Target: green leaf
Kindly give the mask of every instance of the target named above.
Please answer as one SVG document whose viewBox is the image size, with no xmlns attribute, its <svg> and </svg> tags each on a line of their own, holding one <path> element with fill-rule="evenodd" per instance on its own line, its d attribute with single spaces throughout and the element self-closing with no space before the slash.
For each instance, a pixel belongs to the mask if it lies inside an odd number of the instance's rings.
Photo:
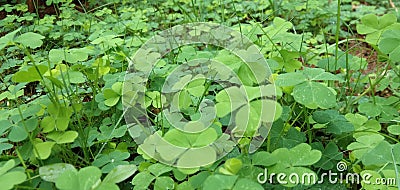
<svg viewBox="0 0 400 190">
<path fill-rule="evenodd" d="M 339 69 L 354 70 L 365 69 L 367 65 L 367 62 L 365 58 L 361 58 L 350 54 L 348 52 L 344 52 L 339 50 L 338 54 L 338 58 L 336 61 L 336 55 L 335 57 L 336 52 L 331 52 L 334 54 L 333 55 L 326 58 L 324 58 L 318 61 L 317 65 L 318 67 L 326 69 L 326 71 L 334 72 Z"/>
<path fill-rule="evenodd" d="M 0 167 L 0 176 L 4 174 L 15 166 L 15 162 L 12 158 L 11 160 L 9 160 Z"/>
<path fill-rule="evenodd" d="M 80 184 L 80 189 L 91 189 L 97 182 L 100 178 L 101 176 L 101 172 L 99 168 L 91 166 L 90 166 L 83 168 L 79 171 L 77 176 L 79 180 Z"/>
<path fill-rule="evenodd" d="M 50 62 L 55 63 L 59 63 L 64 60 L 69 63 L 76 63 L 80 61 L 84 61 L 87 60 L 88 56 L 88 54 L 92 51 L 86 48 L 75 48 L 73 49 L 66 50 L 60 49 L 53 49 L 49 51 L 49 58 Z"/>
<path fill-rule="evenodd" d="M 245 132 L 245 135 L 253 136 L 261 124 L 261 122 L 269 122 L 271 123 L 279 118 L 282 112 L 281 105 L 276 102 L 271 100 L 267 100 L 263 99 L 264 100 L 258 100 L 250 102 L 250 105 L 245 105 L 239 109 L 240 110 L 236 113 L 236 117 L 235 124 L 238 126 L 232 131 L 242 134 Z"/>
<path fill-rule="evenodd" d="M 173 169 L 170 166 L 159 163 L 155 163 L 157 164 L 152 164 L 152 165 L 148 167 L 148 171 L 150 171 L 153 175 L 157 177 L 163 174 L 171 171 Z"/>
<path fill-rule="evenodd" d="M 180 171 L 179 169 L 175 168 L 172 170 L 174 178 L 178 180 L 178 181 L 182 181 L 186 179 L 187 177 L 188 179 L 188 175 Z"/>
<path fill-rule="evenodd" d="M 21 69 L 12 76 L 12 80 L 15 82 L 29 82 L 40 81 L 42 75 L 43 77 L 44 73 L 48 71 L 48 66 L 44 65 L 37 65 L 37 67 L 33 66 L 28 66 L 20 68 Z"/>
<path fill-rule="evenodd" d="M 373 183 L 375 182 L 379 179 L 384 179 L 378 172 L 371 170 L 365 170 L 361 172 L 360 175 L 363 179 L 362 178 L 361 184 L 364 189 L 368 190 L 383 189 L 387 189 L 387 187 L 383 184 L 377 184 Z M 365 183 L 368 182 L 370 183 Z"/>
<path fill-rule="evenodd" d="M 382 166 L 388 163 L 393 163 L 392 154 L 391 152 L 392 148 L 391 144 L 390 144 L 386 141 L 381 141 L 380 143 L 376 145 L 377 146 L 372 149 L 370 149 L 363 155 L 362 160 L 361 158 L 363 164 L 367 166 L 371 165 Z"/>
<path fill-rule="evenodd" d="M 148 187 L 150 184 L 155 178 L 156 177 L 152 175 L 147 171 L 143 171 L 145 172 L 141 172 L 134 176 L 131 183 L 134 185 L 134 190 L 145 189 L 143 190 L 148 189 Z"/>
<path fill-rule="evenodd" d="M 167 132 L 164 137 L 164 139 L 172 144 L 177 146 L 180 147 L 184 147 L 188 148 L 193 147 L 203 147 L 208 145 L 214 142 L 218 137 L 218 135 L 214 128 L 209 128 L 199 133 L 187 133 L 177 129 L 172 129 Z"/>
<path fill-rule="evenodd" d="M 257 47 L 255 45 L 251 45 L 245 50 L 239 50 L 237 51 L 237 55 L 245 61 L 246 61 L 246 64 L 242 64 L 239 68 L 237 72 L 239 78 L 243 84 L 251 86 L 252 83 L 259 84 L 260 84 L 267 79 L 270 73 L 269 74 L 269 69 L 267 64 L 263 61 L 262 61 L 264 58 Z"/>
<path fill-rule="evenodd" d="M 118 165 L 108 173 L 108 175 L 104 178 L 103 182 L 108 183 L 119 183 L 123 181 L 128 178 L 136 172 L 137 168 L 135 165 Z"/>
<path fill-rule="evenodd" d="M 5 119 L 4 120 L 0 120 L 0 135 L 3 135 L 5 131 L 13 126 L 9 120 Z"/>
<path fill-rule="evenodd" d="M 264 151 L 260 151 L 255 153 L 254 154 L 252 157 L 252 164 L 255 165 L 264 166 L 266 167 L 274 165 L 276 162 L 276 160 L 272 159 L 271 158 L 271 153 Z"/>
<path fill-rule="evenodd" d="M 210 172 L 206 171 L 202 171 L 197 174 L 190 177 L 189 180 L 188 180 L 192 187 L 198 189 L 203 185 L 205 180 L 210 176 Z"/>
<path fill-rule="evenodd" d="M 88 166 L 88 167 L 83 168 L 78 172 L 75 170 L 70 170 L 66 171 L 59 176 L 56 181 L 56 186 L 58 189 L 65 190 L 77 190 L 75 189 L 83 190 L 87 190 L 94 189 L 100 185 L 101 170 L 96 167 L 92 166 Z"/>
<path fill-rule="evenodd" d="M 376 120 L 370 119 L 372 120 L 367 120 L 368 119 L 364 116 L 362 116 L 363 118 L 357 117 L 361 119 L 358 121 L 352 121 L 355 128 L 355 132 L 353 135 L 353 137 L 357 138 L 360 136 L 374 134 L 380 131 L 381 130 L 381 126 L 379 122 Z M 345 118 L 349 120 L 348 115 L 347 113 Z M 362 115 L 359 114 L 355 114 L 360 116 Z M 358 122 L 356 123 L 354 125 L 354 122 Z M 365 117 L 366 120 L 364 120 Z"/>
<path fill-rule="evenodd" d="M 70 143 L 74 142 L 74 140 L 78 137 L 78 133 L 75 131 L 63 131 L 65 132 L 58 131 L 54 131 L 56 132 L 49 133 L 46 137 L 53 140 L 58 144 Z"/>
<path fill-rule="evenodd" d="M 400 125 L 392 125 L 387 128 L 387 129 L 389 132 L 390 133 L 394 135 L 400 135 Z"/>
<path fill-rule="evenodd" d="M 343 159 L 343 153 L 339 151 L 339 149 L 337 145 L 335 143 L 331 142 L 328 143 L 325 148 L 323 147 L 322 143 L 318 142 L 316 142 L 312 144 L 312 146 L 313 148 L 321 151 L 322 152 L 322 156 L 320 160 L 316 163 L 315 162 L 314 166 L 319 167 L 325 170 L 330 170 L 334 168 L 336 166 L 337 162 Z"/>
<path fill-rule="evenodd" d="M 379 49 L 384 53 L 389 54 L 389 59 L 393 61 L 394 62 L 400 62 L 400 29 L 396 30 L 388 30 L 383 33 L 381 37 L 381 39 L 378 45 Z"/>
<path fill-rule="evenodd" d="M 28 133 L 27 132 L 24 128 L 23 126 L 17 125 L 13 125 L 13 126 L 8 136 L 7 136 L 10 141 L 15 142 L 19 142 L 24 140 L 28 137 Z"/>
<path fill-rule="evenodd" d="M 332 91 L 331 89 L 324 85 L 320 83 L 316 82 L 306 82 L 295 86 L 292 94 L 294 98 L 298 103 L 302 104 L 311 109 L 322 108 L 322 109 L 326 109 L 331 108 L 336 106 L 336 96 Z"/>
<path fill-rule="evenodd" d="M 110 107 L 114 106 L 115 105 L 119 102 L 120 97 L 113 97 L 106 99 L 104 102 L 104 104 Z"/>
<path fill-rule="evenodd" d="M 302 133 L 297 130 L 293 127 L 291 127 L 287 130 L 282 120 L 280 119 L 273 123 L 273 125 L 271 131 L 271 150 L 274 150 L 280 148 L 291 148 L 297 145 L 306 141 L 307 140 L 304 133 Z"/>
<path fill-rule="evenodd" d="M 326 124 L 327 128 L 326 131 L 329 133 L 340 134 L 348 132 L 354 131 L 354 126 L 349 122 L 346 119 L 343 115 L 340 115 L 338 111 L 334 110 L 326 110 L 322 111 L 318 111 L 314 112 L 312 117 L 317 123 L 322 124 Z"/>
<path fill-rule="evenodd" d="M 86 82 L 84 75 L 80 72 L 76 71 L 69 71 L 68 74 L 69 77 L 69 81 L 73 84 L 77 84 Z"/>
<path fill-rule="evenodd" d="M 27 47 L 33 48 L 34 49 L 40 47 L 43 43 L 42 39 L 46 38 L 45 37 L 39 34 L 31 32 L 27 32 L 19 36 L 15 39 L 15 43 L 16 42 L 20 43 Z"/>
<path fill-rule="evenodd" d="M 313 80 L 317 81 L 321 80 L 330 81 L 341 81 L 342 79 L 338 77 L 338 76 L 328 72 L 325 72 L 325 70 L 321 68 L 309 68 L 305 67 L 303 71 L 303 73 L 309 80 Z"/>
<path fill-rule="evenodd" d="M 37 157 L 44 160 L 45 159 L 46 159 L 50 156 L 52 147 L 57 143 L 53 142 L 41 142 L 34 145 L 37 151 L 38 152 L 34 151 L 36 157 Z"/>
<path fill-rule="evenodd" d="M 244 64 L 242 65 L 241 65 L 237 73 L 240 80 L 244 85 L 251 86 L 255 83 L 257 83 L 256 79 L 254 75 L 254 72 L 256 71 L 252 71 L 247 65 L 248 64 Z"/>
<path fill-rule="evenodd" d="M 26 175 L 24 172 L 18 171 L 12 171 L 14 172 L 9 172 L 2 175 L 0 175 L 0 185 L 2 189 L 6 190 L 13 189 L 14 186 L 18 184 L 23 183 L 26 179 Z"/>
<path fill-rule="evenodd" d="M 123 83 L 121 82 L 117 82 L 113 84 L 111 88 L 111 89 L 119 95 L 122 95 L 122 91 Z"/>
<path fill-rule="evenodd" d="M 300 69 L 302 65 L 302 63 L 298 60 L 300 56 L 298 52 L 296 51 L 292 51 L 282 50 L 281 49 L 280 54 L 283 57 L 274 57 L 273 59 L 277 61 L 280 65 L 282 67 L 284 67 L 286 72 L 293 72 L 297 69 Z"/>
<path fill-rule="evenodd" d="M 239 88 L 234 86 L 224 89 L 225 90 L 219 92 L 215 97 L 217 102 L 216 106 L 217 116 L 219 117 L 223 117 L 225 116 L 231 112 L 237 109 L 241 106 L 247 103 L 247 100 L 245 91 L 241 88 Z"/>
<path fill-rule="evenodd" d="M 118 128 L 115 126 L 111 126 L 103 125 L 99 127 L 101 132 L 97 138 L 100 142 L 101 141 L 107 140 L 115 138 L 119 138 L 125 135 L 126 131 L 127 131 L 127 127 L 126 125 L 118 127 Z"/>
<path fill-rule="evenodd" d="M 224 167 L 219 169 L 221 170 L 222 169 L 222 170 L 228 172 L 225 174 L 229 175 L 233 175 L 237 174 L 242 167 L 242 165 L 243 165 L 241 160 L 236 158 L 231 158 L 227 160 L 226 160 L 224 164 Z"/>
<path fill-rule="evenodd" d="M 348 145 L 347 148 L 348 150 L 352 150 L 353 151 L 352 154 L 354 154 L 356 158 L 361 159 L 364 155 L 367 152 L 375 148 L 380 142 L 384 141 L 384 137 L 378 134 L 370 134 L 372 135 L 367 135 L 359 137 L 355 140 L 358 142 L 354 142 Z"/>
<path fill-rule="evenodd" d="M 119 190 L 119 187 L 115 184 L 109 183 L 105 183 L 103 182 L 99 184 L 95 189 L 96 190 Z"/>
<path fill-rule="evenodd" d="M 183 90 L 178 94 L 179 102 L 179 106 L 177 106 L 181 109 L 188 109 L 192 104 L 191 96 L 190 95 L 188 91 L 184 89 L 185 90 Z M 153 99 L 152 101 L 154 101 Z M 157 102 L 157 99 L 156 100 Z"/>
<path fill-rule="evenodd" d="M 287 73 L 278 75 L 276 80 L 275 83 L 278 86 L 294 86 L 301 83 L 305 82 L 307 80 L 303 73 L 297 72 L 290 72 L 292 73 Z"/>
<path fill-rule="evenodd" d="M 356 129 L 362 125 L 369 120 L 368 119 L 368 118 L 362 115 L 357 113 L 353 114 L 351 113 L 347 113 L 345 116 L 346 119 L 354 125 Z"/>
<path fill-rule="evenodd" d="M 93 166 L 102 167 L 102 172 L 104 173 L 108 173 L 113 169 L 119 165 L 128 165 L 129 162 L 123 160 L 129 158 L 130 154 L 127 152 L 122 152 L 118 150 L 106 154 L 101 154 L 98 158 L 94 160 L 92 164 Z"/>
<path fill-rule="evenodd" d="M 263 190 L 264 188 L 258 183 L 252 180 L 245 178 L 241 178 L 236 182 L 234 187 L 233 190 Z"/>
<path fill-rule="evenodd" d="M 63 131 L 67 129 L 69 124 L 70 118 L 71 117 L 62 116 L 58 116 L 55 121 L 56 126 L 54 127 L 57 129 Z"/>
<path fill-rule="evenodd" d="M 154 184 L 154 189 L 157 190 L 174 189 L 174 185 L 175 185 L 174 181 L 171 177 L 165 176 L 161 176 L 163 177 L 157 177 L 157 178 Z"/>
<path fill-rule="evenodd" d="M 381 106 L 378 105 L 370 102 L 364 102 L 359 105 L 358 110 L 362 113 L 366 114 L 367 116 L 374 117 L 380 115 L 382 111 Z"/>
<path fill-rule="evenodd" d="M 72 170 L 76 171 L 75 167 L 73 165 L 65 163 L 55 163 L 57 164 L 52 164 L 43 166 L 39 168 L 39 174 L 40 176 L 43 180 L 51 182 L 56 183 L 58 177 L 62 174 L 67 171 Z"/>
<path fill-rule="evenodd" d="M 40 123 L 41 128 L 43 128 L 43 132 L 46 133 L 50 132 L 54 130 L 56 125 L 55 122 L 55 121 L 52 117 L 48 116 L 47 116 L 43 118 Z"/>
<path fill-rule="evenodd" d="M 50 62 L 55 63 L 59 63 L 64 60 L 64 56 L 67 56 L 63 53 L 65 52 L 61 49 L 51 49 L 49 52 L 49 58 Z"/>
<path fill-rule="evenodd" d="M 396 23 L 397 19 L 396 15 L 392 14 L 386 14 L 380 17 L 375 16 L 377 15 L 371 14 L 370 14 L 363 16 L 361 19 L 361 23 L 356 26 L 358 34 L 367 34 L 366 38 L 366 42 L 367 42 L 373 45 L 377 45 L 383 31 L 390 28 L 396 28 L 400 27 L 400 25 Z"/>
<path fill-rule="evenodd" d="M 313 164 L 320 160 L 322 154 L 321 153 L 319 150 L 312 150 L 312 147 L 309 145 L 305 143 L 302 143 L 290 149 L 291 155 L 297 155 L 294 157 L 290 157 L 287 161 L 292 164 L 289 165 L 293 166 L 308 166 Z M 278 159 L 285 159 L 282 157 L 278 156 Z M 273 152 L 272 155 L 275 155 Z"/>
<path fill-rule="evenodd" d="M 3 154 L 3 151 L 8 150 L 14 147 L 14 146 L 13 144 L 5 143 L 3 143 L 8 141 L 8 139 L 4 138 L 0 138 L 0 154 Z"/>
<path fill-rule="evenodd" d="M 21 26 L 20 28 L 9 33 L 5 35 L 0 38 L 0 50 L 1 50 L 12 43 L 16 33 L 18 33 L 22 28 Z"/>
<path fill-rule="evenodd" d="M 275 96 L 281 96 L 281 92 L 279 92 L 279 88 L 276 87 L 276 86 L 269 84 L 270 85 L 265 85 L 254 87 L 247 86 L 243 86 L 246 92 L 248 97 L 247 99 L 250 101 L 263 97 L 273 98 Z"/>
<path fill-rule="evenodd" d="M 70 119 L 70 117 L 72 114 L 72 108 L 58 105 L 52 104 L 50 104 L 47 108 L 47 109 L 51 116 L 54 121 L 55 126 L 53 127 L 55 128 L 62 131 L 66 130 L 68 127 Z M 47 126 L 46 128 L 46 132 L 48 128 L 51 132 L 52 128 L 51 126 Z M 49 123 L 44 123 L 50 125 L 54 123 L 49 121 L 47 122 Z"/>
<path fill-rule="evenodd" d="M 52 76 L 43 76 L 48 79 L 55 85 L 61 89 L 62 89 L 64 85 L 61 81 L 56 78 Z"/>
<path fill-rule="evenodd" d="M 193 166 L 204 166 L 213 163 L 217 160 L 217 154 L 214 148 L 213 148 L 209 146 L 193 149 L 187 149 L 180 157 L 177 163 L 178 168 L 179 167 L 186 168 L 193 168 Z"/>
<path fill-rule="evenodd" d="M 229 176 L 216 174 L 208 177 L 204 182 L 203 189 L 206 190 L 217 190 L 232 189 L 238 177 L 239 176 Z"/>
<path fill-rule="evenodd" d="M 294 173 L 298 174 L 298 176 L 302 176 L 306 173 L 312 173 L 316 175 L 313 171 L 303 166 L 309 166 L 316 163 L 320 160 L 322 153 L 318 150 L 312 150 L 311 146 L 305 143 L 302 143 L 290 149 L 285 148 L 281 148 L 276 150 L 271 153 L 271 158 L 277 163 L 271 167 L 271 172 L 276 173 L 284 173 L 288 176 Z M 288 183 L 283 186 L 292 187 L 298 184 L 292 183 L 287 179 L 286 180 Z M 313 181 L 305 181 L 304 185 L 310 185 L 314 183 Z"/>
</svg>

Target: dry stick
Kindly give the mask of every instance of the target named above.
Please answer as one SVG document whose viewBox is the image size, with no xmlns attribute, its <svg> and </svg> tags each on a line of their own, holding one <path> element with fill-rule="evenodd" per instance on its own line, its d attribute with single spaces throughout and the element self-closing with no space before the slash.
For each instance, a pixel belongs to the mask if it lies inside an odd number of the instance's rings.
<svg viewBox="0 0 400 190">
<path fill-rule="evenodd" d="M 389 2 L 392 8 L 394 8 L 397 13 L 398 11 L 398 9 L 395 5 L 392 0 L 389 0 Z"/>
</svg>

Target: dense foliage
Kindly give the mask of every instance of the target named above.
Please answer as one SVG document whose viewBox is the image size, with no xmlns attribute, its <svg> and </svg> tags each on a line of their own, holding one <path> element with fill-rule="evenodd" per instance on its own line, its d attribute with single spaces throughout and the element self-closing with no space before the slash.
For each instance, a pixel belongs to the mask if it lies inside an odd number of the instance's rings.
<svg viewBox="0 0 400 190">
<path fill-rule="evenodd" d="M 29 13 L 26 3 L 0 1 L 0 81 L 0 189 L 269 189 L 324 189 L 332 187 L 338 189 L 400 189 L 400 23 L 399 2 L 367 0 L 360 1 L 344 0 L 272 0 L 266 1 L 214 0 L 121 1 L 111 0 L 96 1 L 48 0 L 38 9 Z M 255 46 L 235 52 L 230 51 L 220 45 L 190 44 L 170 49 L 163 56 L 141 46 L 168 28 L 195 22 L 222 24 L 233 30 L 228 36 L 218 35 L 218 29 L 202 25 L 196 28 L 230 45 L 237 32 L 247 37 Z M 136 114 L 131 118 L 136 122 L 129 122 L 124 116 L 126 112 L 124 99 L 136 97 L 128 92 L 142 91 L 142 113 L 147 116 L 155 132 L 171 144 L 189 149 L 205 147 L 216 140 L 216 149 L 228 153 L 220 157 L 212 157 L 208 149 L 195 156 L 173 150 L 154 147 L 151 155 L 144 150 L 159 142 L 154 135 L 144 139 Z M 315 174 L 322 183 L 288 181 L 282 184 L 275 176 L 270 182 L 258 180 L 266 172 L 280 174 Z M 168 116 L 177 121 L 186 120 L 180 128 L 203 128 L 195 121 L 205 117 L 211 122 L 206 130 L 189 135 L 177 129 Z M 331 173 L 360 175 L 359 183 L 344 180 L 331 183 L 325 173 Z M 264 65 L 251 67 L 243 62 L 258 62 L 256 51 L 265 58 Z M 160 93 L 168 83 L 171 89 L 180 88 L 179 94 Z M 189 30 L 179 38 L 199 36 L 195 30 Z M 246 129 L 229 128 L 231 118 Z M 214 115 L 206 113 L 209 103 L 216 106 Z M 266 105 L 275 107 L 274 114 L 259 108 Z M 149 73 L 129 78 L 125 74 L 137 74 L 145 71 Z M 231 85 L 223 86 L 217 80 L 229 80 Z M 264 138 L 263 144 L 252 144 L 256 138 Z M 260 124 L 267 129 L 267 133 L 257 131 Z M 189 166 L 199 162 L 199 167 L 174 167 L 175 163 L 179 166 Z M 168 109 L 173 103 L 179 106 L 179 110 Z M 206 69 L 208 75 L 193 75 Z M 235 142 L 227 141 L 230 135 L 237 137 Z M 240 117 L 246 113 L 250 116 L 246 120 Z M 151 68 L 145 63 L 155 61 Z M 379 178 L 382 184 L 375 184 Z"/>
</svg>

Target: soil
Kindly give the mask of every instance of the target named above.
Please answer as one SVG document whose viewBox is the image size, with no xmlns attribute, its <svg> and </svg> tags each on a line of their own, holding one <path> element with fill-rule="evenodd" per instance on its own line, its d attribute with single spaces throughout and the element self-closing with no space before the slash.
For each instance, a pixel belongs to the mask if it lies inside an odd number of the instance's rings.
<svg viewBox="0 0 400 190">
<path fill-rule="evenodd" d="M 350 41 L 348 47 L 350 49 L 349 54 L 353 55 L 354 56 L 365 58 L 368 64 L 367 63 L 367 68 L 364 69 L 359 72 L 361 72 L 365 75 L 376 73 L 380 73 L 384 68 L 385 64 L 379 61 L 378 57 L 378 53 L 374 50 L 374 48 L 367 43 L 365 42 L 354 41 Z M 393 95 L 393 92 L 388 88 L 387 88 L 381 91 L 372 92 L 376 96 L 385 97 L 389 97 Z M 356 36 L 356 38 L 363 38 L 363 36 Z M 342 47 L 342 49 L 347 49 L 344 47 Z M 372 95 L 370 92 L 368 95 Z"/>
<path fill-rule="evenodd" d="M 354 56 L 365 58 L 368 64 L 367 63 L 367 68 L 366 68 L 360 71 L 364 74 L 368 74 L 375 73 L 383 67 L 384 67 L 384 64 L 380 63 L 378 60 L 378 55 L 377 53 L 368 43 L 355 41 L 349 41 L 349 54 L 353 55 Z"/>
<path fill-rule="evenodd" d="M 45 1 L 38 0 L 38 4 L 39 2 L 37 14 L 38 13 L 40 18 L 42 18 L 46 15 L 54 15 L 58 13 L 59 12 L 56 7 L 55 5 L 46 6 Z M 5 18 L 8 15 L 18 15 L 22 14 L 15 11 L 8 13 L 7 12 L 3 10 L 4 11 L 0 11 L 0 20 Z M 81 12 L 84 10 L 81 5 L 78 1 L 73 1 L 73 2 L 75 5 L 75 9 Z M 81 1 L 81 2 L 85 8 L 86 9 L 90 8 L 88 7 L 90 6 L 88 1 Z M 33 10 L 29 10 L 29 12 L 34 13 L 36 13 L 36 10 L 31 8 Z M 29 8 L 29 5 L 28 6 Z"/>
</svg>

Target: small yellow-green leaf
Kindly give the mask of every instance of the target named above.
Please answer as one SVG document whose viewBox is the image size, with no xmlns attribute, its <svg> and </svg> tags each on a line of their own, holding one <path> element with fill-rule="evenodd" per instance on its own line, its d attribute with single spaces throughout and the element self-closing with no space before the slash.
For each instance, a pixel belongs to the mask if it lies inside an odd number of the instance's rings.
<svg viewBox="0 0 400 190">
<path fill-rule="evenodd" d="M 54 146 L 55 142 L 41 142 L 34 145 L 35 147 L 35 151 L 34 149 L 35 156 L 41 159 L 46 159 L 50 156 L 52 147 Z M 36 151 L 37 149 L 37 153 Z"/>
<path fill-rule="evenodd" d="M 55 127 L 55 121 L 52 117 L 48 116 L 46 117 L 45 117 L 41 120 L 40 125 L 43 129 L 43 132 L 46 133 L 53 131 Z"/>
<path fill-rule="evenodd" d="M 66 131 L 64 132 L 56 131 L 47 135 L 46 137 L 53 140 L 58 144 L 70 143 L 74 142 L 74 140 L 78 137 L 78 133 L 75 131 Z"/>
</svg>

